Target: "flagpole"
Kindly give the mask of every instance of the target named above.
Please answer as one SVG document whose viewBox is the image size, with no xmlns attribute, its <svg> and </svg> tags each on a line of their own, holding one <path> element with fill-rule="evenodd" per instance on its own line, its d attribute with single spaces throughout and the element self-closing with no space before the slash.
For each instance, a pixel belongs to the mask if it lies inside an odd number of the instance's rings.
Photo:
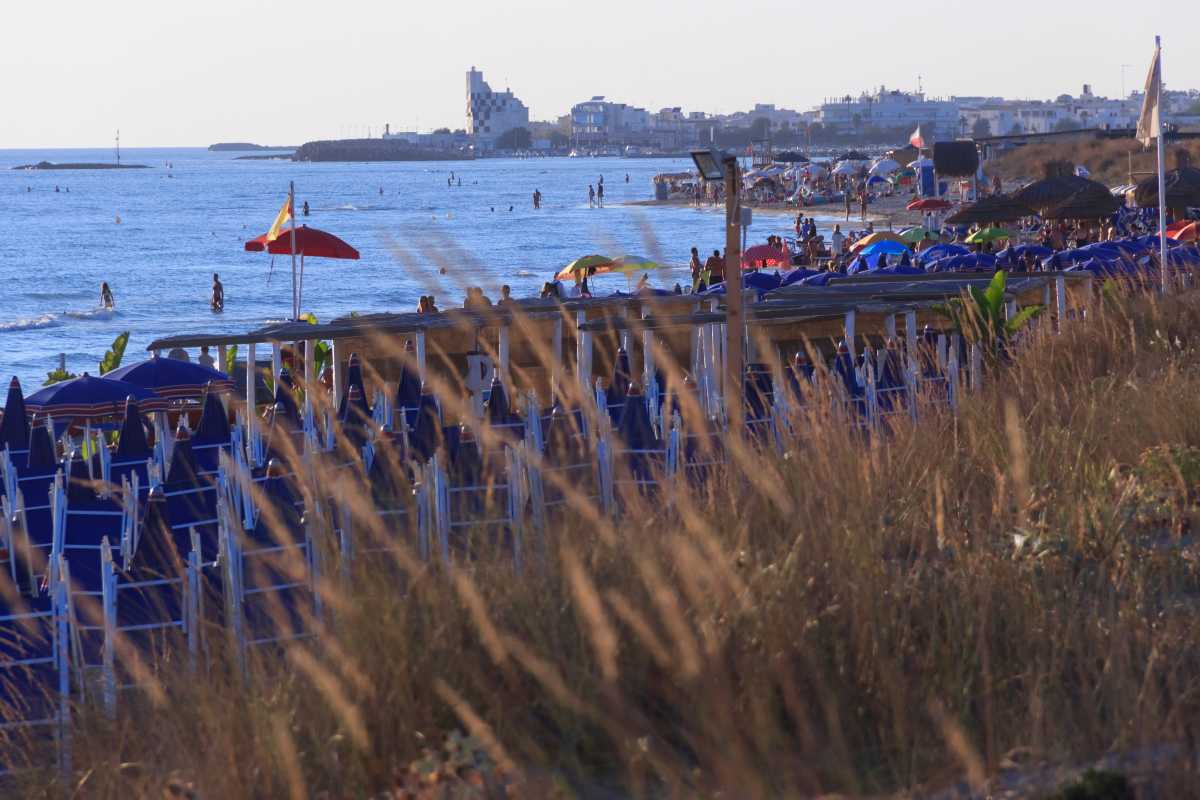
<svg viewBox="0 0 1200 800">
<path fill-rule="evenodd" d="M 290 241 L 292 282 L 292 303 L 293 311 L 291 319 L 296 320 L 299 315 L 298 307 L 297 284 L 296 253 L 296 229 L 295 222 L 294 181 L 289 181 L 289 190 Z"/>
<path fill-rule="evenodd" d="M 1164 158 L 1164 140 L 1165 126 L 1163 118 L 1162 91 L 1162 70 L 1161 37 L 1156 35 L 1156 57 L 1158 61 L 1159 77 L 1155 101 L 1157 109 L 1157 165 L 1159 220 L 1161 289 L 1165 295 L 1169 290 L 1167 252 L 1165 179 Z"/>
</svg>

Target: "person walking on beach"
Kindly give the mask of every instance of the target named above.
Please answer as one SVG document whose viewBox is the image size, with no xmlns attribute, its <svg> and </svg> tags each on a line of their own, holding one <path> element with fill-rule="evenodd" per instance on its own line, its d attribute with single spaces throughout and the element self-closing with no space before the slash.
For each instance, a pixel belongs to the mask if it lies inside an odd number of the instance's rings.
<svg viewBox="0 0 1200 800">
<path fill-rule="evenodd" d="M 867 218 L 867 214 L 869 198 L 868 192 L 864 186 L 860 193 L 860 201 L 861 217 L 864 222 Z"/>
<path fill-rule="evenodd" d="M 593 185 L 589 184 L 589 189 L 588 200 L 590 208 L 595 206 L 596 194 L 595 189 Z"/>
<path fill-rule="evenodd" d="M 701 279 L 701 274 L 704 268 L 698 254 L 698 248 L 694 246 L 691 249 L 690 270 L 692 281 L 692 289 L 695 293 Z"/>
<path fill-rule="evenodd" d="M 109 286 L 106 282 L 102 282 L 100 289 L 100 303 L 103 308 L 108 309 L 114 308 L 115 302 Z"/>
<path fill-rule="evenodd" d="M 714 250 L 712 255 L 705 261 L 705 269 L 709 274 L 708 286 L 711 286 L 724 281 L 724 262 L 718 250 Z"/>
<path fill-rule="evenodd" d="M 224 304 L 224 290 L 218 273 L 214 273 L 213 277 L 211 301 L 211 309 L 215 312 L 222 312 Z"/>
<path fill-rule="evenodd" d="M 308 217 L 310 214 L 310 208 L 307 200 L 303 202 L 302 210 L 303 216 Z"/>
<path fill-rule="evenodd" d="M 831 249 L 832 255 L 835 259 L 842 256 L 845 242 L 845 237 L 841 231 L 840 226 L 836 224 L 831 237 Z"/>
</svg>

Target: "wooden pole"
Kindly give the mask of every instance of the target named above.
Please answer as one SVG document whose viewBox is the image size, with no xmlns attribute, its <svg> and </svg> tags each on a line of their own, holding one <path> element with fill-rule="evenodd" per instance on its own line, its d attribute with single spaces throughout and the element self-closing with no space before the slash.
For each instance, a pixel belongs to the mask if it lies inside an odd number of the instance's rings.
<svg viewBox="0 0 1200 800">
<path fill-rule="evenodd" d="M 744 387 L 743 345 L 744 339 L 744 311 L 740 238 L 739 170 L 736 158 L 725 161 L 726 215 L 726 252 L 725 275 L 727 320 L 726 327 L 726 370 L 725 393 L 726 413 L 731 432 L 740 433 L 744 423 L 743 391 Z"/>
</svg>

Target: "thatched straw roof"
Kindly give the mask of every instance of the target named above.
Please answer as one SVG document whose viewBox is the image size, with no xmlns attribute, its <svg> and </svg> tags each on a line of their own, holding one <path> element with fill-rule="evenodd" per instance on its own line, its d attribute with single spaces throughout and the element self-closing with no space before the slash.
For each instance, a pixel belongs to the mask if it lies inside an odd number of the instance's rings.
<svg viewBox="0 0 1200 800">
<path fill-rule="evenodd" d="M 982 224 L 1008 222 L 1034 215 L 1034 210 L 1007 195 L 1000 194 L 984 197 L 974 204 L 965 207 L 947 218 L 946 222 L 952 224 Z"/>
<path fill-rule="evenodd" d="M 1165 173 L 1166 205 L 1170 208 L 1180 208 L 1190 206 L 1200 206 L 1200 169 L 1190 166 L 1190 154 L 1185 150 L 1181 149 L 1176 151 L 1177 168 Z M 1138 183 L 1135 193 L 1135 199 L 1138 205 L 1144 207 L 1154 207 L 1159 206 L 1157 176 L 1152 176 Z"/>
<path fill-rule="evenodd" d="M 1019 202 L 1041 213 L 1072 199 L 1080 199 L 1084 195 L 1112 197 L 1107 187 L 1097 182 L 1073 175 L 1058 175 L 1030 183 L 1014 193 L 1013 198 Z"/>
<path fill-rule="evenodd" d="M 1078 220 L 1107 218 L 1116 212 L 1122 205 L 1121 201 L 1114 197 L 1109 193 L 1100 194 L 1091 189 L 1086 189 L 1058 205 L 1042 212 L 1043 218 L 1055 220 L 1072 219 Z"/>
</svg>

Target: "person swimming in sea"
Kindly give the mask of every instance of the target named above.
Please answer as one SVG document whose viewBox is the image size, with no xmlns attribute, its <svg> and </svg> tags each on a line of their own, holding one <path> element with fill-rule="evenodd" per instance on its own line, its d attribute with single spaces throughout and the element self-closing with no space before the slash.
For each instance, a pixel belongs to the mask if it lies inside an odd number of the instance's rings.
<svg viewBox="0 0 1200 800">
<path fill-rule="evenodd" d="M 107 282 L 102 282 L 100 289 L 100 306 L 106 309 L 113 309 L 115 306 L 115 301 L 110 288 Z"/>
<path fill-rule="evenodd" d="M 223 312 L 224 300 L 224 291 L 223 284 L 220 282 L 218 273 L 214 273 L 213 277 L 211 301 L 210 305 L 213 312 Z"/>
<path fill-rule="evenodd" d="M 310 209 L 309 204 L 306 199 L 303 204 L 302 209 L 303 216 L 308 217 L 310 214 Z"/>
</svg>

